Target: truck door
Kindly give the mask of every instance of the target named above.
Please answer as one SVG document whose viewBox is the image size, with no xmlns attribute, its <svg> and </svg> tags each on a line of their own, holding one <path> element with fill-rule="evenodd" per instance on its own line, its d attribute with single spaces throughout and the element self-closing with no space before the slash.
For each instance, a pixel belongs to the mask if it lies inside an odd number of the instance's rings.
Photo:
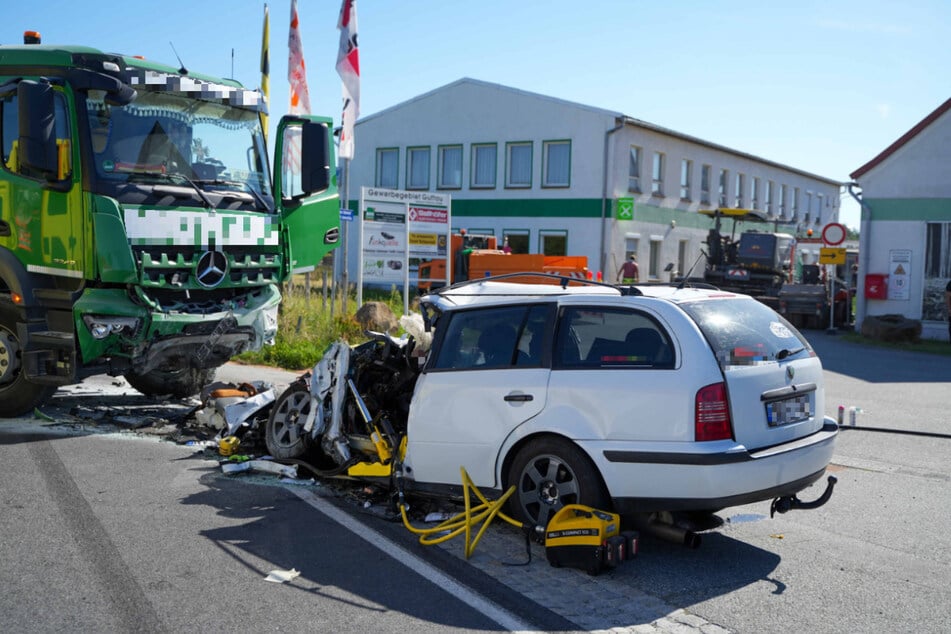
<svg viewBox="0 0 951 634">
<path fill-rule="evenodd" d="M 330 118 L 310 116 L 285 116 L 280 121 L 277 132 L 274 183 L 278 198 L 277 206 L 282 218 L 282 229 L 285 247 L 284 278 L 294 273 L 312 271 L 326 254 L 339 244 L 339 198 L 333 169 L 334 157 Z"/>
<path fill-rule="evenodd" d="M 14 251 L 31 272 L 77 279 L 84 277 L 82 195 L 79 187 L 72 187 L 78 176 L 78 170 L 74 170 L 74 123 L 66 94 L 45 82 L 21 81 L 15 88 L 0 94 L 0 146 L 3 176 L 0 180 L 0 244 Z"/>
</svg>

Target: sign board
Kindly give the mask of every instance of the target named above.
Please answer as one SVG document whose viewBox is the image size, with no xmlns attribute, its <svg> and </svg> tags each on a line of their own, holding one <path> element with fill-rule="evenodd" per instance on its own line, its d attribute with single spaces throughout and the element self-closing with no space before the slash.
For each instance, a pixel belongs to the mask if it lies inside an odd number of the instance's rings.
<svg viewBox="0 0 951 634">
<path fill-rule="evenodd" d="M 622 198 L 617 198 L 616 203 L 616 214 L 615 216 L 617 220 L 634 220 L 634 197 L 624 197 Z"/>
<path fill-rule="evenodd" d="M 340 211 L 340 220 L 345 222 L 349 222 L 353 221 L 354 215 L 352 210 L 348 209 L 343 209 L 343 207 Z"/>
<path fill-rule="evenodd" d="M 912 251 L 909 249 L 896 249 L 889 251 L 888 296 L 888 300 L 910 300 L 910 285 L 911 261 Z"/>
<path fill-rule="evenodd" d="M 845 241 L 847 234 L 847 230 L 845 226 L 839 223 L 829 223 L 823 227 L 821 235 L 824 243 L 829 246 L 836 246 L 843 243 Z"/>
<path fill-rule="evenodd" d="M 408 295 L 410 283 L 419 281 L 411 277 L 411 266 L 415 270 L 412 260 L 439 258 L 447 258 L 451 227 L 451 197 L 446 194 L 423 191 L 407 191 L 362 187 L 359 218 L 360 252 L 358 280 L 358 302 L 362 304 L 362 288 L 364 283 L 399 285 L 404 288 L 404 307 L 408 313 Z"/>
<path fill-rule="evenodd" d="M 823 247 L 820 249 L 819 260 L 819 264 L 824 265 L 828 265 L 845 264 L 846 260 L 846 248 Z"/>
</svg>

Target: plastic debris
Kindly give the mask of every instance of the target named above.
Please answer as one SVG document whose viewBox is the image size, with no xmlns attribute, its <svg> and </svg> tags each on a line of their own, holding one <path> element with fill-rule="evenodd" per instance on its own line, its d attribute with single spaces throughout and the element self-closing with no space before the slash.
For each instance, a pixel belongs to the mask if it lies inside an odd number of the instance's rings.
<svg viewBox="0 0 951 634">
<path fill-rule="evenodd" d="M 300 572 L 295 569 L 289 570 L 273 570 L 265 577 L 265 581 L 277 583 L 284 583 L 300 576 Z"/>
<path fill-rule="evenodd" d="M 771 534 L 770 537 L 776 539 L 784 539 L 784 534 Z"/>
<path fill-rule="evenodd" d="M 221 472 L 230 474 L 251 471 L 274 474 L 291 479 L 297 479 L 297 465 L 284 465 L 273 461 L 253 459 L 240 462 L 225 461 L 221 463 Z"/>
<path fill-rule="evenodd" d="M 246 461 L 244 462 L 225 462 L 221 463 L 221 468 L 223 473 L 237 473 L 250 471 L 251 467 L 250 461 Z"/>
<path fill-rule="evenodd" d="M 424 522 L 430 523 L 431 522 L 440 522 L 445 521 L 450 519 L 450 514 L 443 512 L 431 512 L 425 516 Z"/>
</svg>

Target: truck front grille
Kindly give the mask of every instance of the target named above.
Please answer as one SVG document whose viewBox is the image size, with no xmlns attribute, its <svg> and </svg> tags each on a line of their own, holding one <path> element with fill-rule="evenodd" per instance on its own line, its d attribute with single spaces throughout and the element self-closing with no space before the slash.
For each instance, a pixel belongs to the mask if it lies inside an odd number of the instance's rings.
<svg viewBox="0 0 951 634">
<path fill-rule="evenodd" d="M 149 288 L 186 289 L 202 291 L 207 290 L 199 284 L 196 278 L 196 266 L 200 257 L 206 251 L 190 247 L 178 247 L 163 245 L 133 246 L 140 270 L 142 286 Z M 280 282 L 281 256 L 276 253 L 263 251 L 260 247 L 227 247 L 223 252 L 228 258 L 228 267 L 226 277 L 216 286 L 223 288 L 257 286 Z"/>
</svg>

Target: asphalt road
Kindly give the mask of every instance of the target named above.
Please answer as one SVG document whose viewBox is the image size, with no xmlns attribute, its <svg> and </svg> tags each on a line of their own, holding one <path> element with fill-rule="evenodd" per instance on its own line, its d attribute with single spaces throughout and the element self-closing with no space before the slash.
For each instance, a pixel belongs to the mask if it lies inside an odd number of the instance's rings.
<svg viewBox="0 0 951 634">
<path fill-rule="evenodd" d="M 951 363 L 948 358 L 867 348 L 818 331 L 808 333 L 826 369 L 827 415 L 857 407 L 856 428 L 842 431 L 831 469 L 840 480 L 831 502 L 821 509 L 768 518 L 768 503 L 724 510 L 725 526 L 705 534 L 699 551 L 647 538 L 637 559 L 595 579 L 575 570 L 550 568 L 538 546 L 530 566 L 505 566 L 524 555 L 524 542 L 511 531 L 493 527 L 469 562 L 456 541 L 439 548 L 423 548 L 402 528 L 329 487 L 279 486 L 268 476 L 222 476 L 214 463 L 189 448 L 130 432 L 103 434 L 104 424 L 63 425 L 36 419 L 0 422 L 0 626 L 3 631 L 302 631 L 591 630 L 708 632 L 945 632 L 951 622 L 951 539 L 945 530 L 951 519 L 951 438 L 951 420 L 943 403 L 951 394 Z M 71 410 L 121 412 L 130 421 L 166 418 L 170 425 L 188 412 L 189 404 L 154 403 L 101 376 L 57 397 L 54 419 Z M 231 365 L 220 374 L 225 381 L 267 380 L 280 389 L 297 374 Z M 263 581 L 270 570 L 295 568 L 302 574 L 284 585 Z"/>
</svg>

